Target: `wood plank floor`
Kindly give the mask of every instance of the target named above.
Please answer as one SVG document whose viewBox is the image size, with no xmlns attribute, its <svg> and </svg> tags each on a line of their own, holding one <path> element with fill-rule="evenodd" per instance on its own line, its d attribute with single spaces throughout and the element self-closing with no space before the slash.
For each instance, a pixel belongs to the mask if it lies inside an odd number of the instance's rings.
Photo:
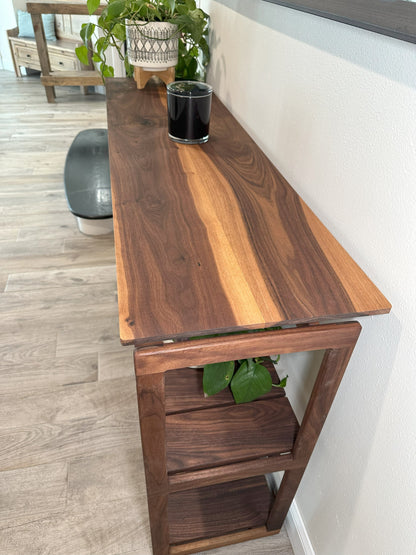
<svg viewBox="0 0 416 555">
<path fill-rule="evenodd" d="M 63 168 L 67 151 L 75 135 L 85 128 L 106 127 L 105 101 L 101 95 L 82 96 L 77 88 L 57 87 L 57 104 L 48 104 L 38 76 L 17 79 L 11 72 L 0 71 L 0 555 L 151 555 L 151 550 L 143 469 L 141 457 L 132 351 L 119 344 L 113 236 L 87 237 L 78 232 L 74 217 L 67 210 L 63 189 Z M 289 555 L 293 553 L 284 529 L 280 535 L 211 551 L 218 555 Z"/>
</svg>

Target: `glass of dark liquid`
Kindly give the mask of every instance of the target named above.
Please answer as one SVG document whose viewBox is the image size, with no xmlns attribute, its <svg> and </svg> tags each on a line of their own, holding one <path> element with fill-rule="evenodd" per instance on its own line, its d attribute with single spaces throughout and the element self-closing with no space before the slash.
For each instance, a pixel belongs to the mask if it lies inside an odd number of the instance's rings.
<svg viewBox="0 0 416 555">
<path fill-rule="evenodd" d="M 169 138 L 176 142 L 190 144 L 199 144 L 207 142 L 209 137 L 209 127 L 211 107 L 212 91 L 212 87 L 205 83 L 194 81 L 176 81 L 167 85 L 168 130 L 169 134 Z"/>
</svg>

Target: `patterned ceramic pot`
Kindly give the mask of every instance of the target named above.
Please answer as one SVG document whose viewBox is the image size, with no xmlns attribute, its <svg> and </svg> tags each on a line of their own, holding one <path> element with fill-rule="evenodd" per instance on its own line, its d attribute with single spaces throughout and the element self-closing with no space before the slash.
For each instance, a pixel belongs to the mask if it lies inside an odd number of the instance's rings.
<svg viewBox="0 0 416 555">
<path fill-rule="evenodd" d="M 161 71 L 177 65 L 178 59 L 178 26 L 167 22 L 156 22 L 134 21 L 126 20 L 127 50 L 128 59 L 131 64 L 148 70 Z"/>
</svg>

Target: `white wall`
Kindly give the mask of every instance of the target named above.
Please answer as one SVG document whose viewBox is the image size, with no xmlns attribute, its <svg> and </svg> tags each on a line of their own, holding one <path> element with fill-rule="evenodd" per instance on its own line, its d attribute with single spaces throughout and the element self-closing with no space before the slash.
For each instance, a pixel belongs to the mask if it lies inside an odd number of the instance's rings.
<svg viewBox="0 0 416 555">
<path fill-rule="evenodd" d="M 212 59 L 208 79 L 216 92 L 289 181 L 393 304 L 391 315 L 361 319 L 363 332 L 296 498 L 316 555 L 414 555 L 416 551 L 416 401 L 416 45 L 404 42 L 258 0 L 201 0 L 201 5 L 212 17 Z M 306 388 L 293 377 L 291 386 L 295 405 L 301 407 Z M 300 355 L 304 375 L 310 358 Z M 296 356 L 282 361 L 283 366 L 293 366 Z"/>
<path fill-rule="evenodd" d="M 1 0 L 0 11 L 0 69 L 14 71 L 13 63 L 7 35 L 7 30 L 16 27 L 16 19 L 14 10 L 12 0 Z"/>
</svg>

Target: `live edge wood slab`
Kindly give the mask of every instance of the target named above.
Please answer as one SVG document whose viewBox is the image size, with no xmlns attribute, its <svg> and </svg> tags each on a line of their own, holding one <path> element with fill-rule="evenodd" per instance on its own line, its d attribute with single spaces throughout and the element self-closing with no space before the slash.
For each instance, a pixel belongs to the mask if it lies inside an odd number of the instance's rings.
<svg viewBox="0 0 416 555">
<path fill-rule="evenodd" d="M 209 142 L 203 145 L 180 145 L 167 139 L 166 88 L 149 83 L 140 91 L 132 79 L 112 79 L 107 81 L 108 128 L 119 304 L 120 337 L 123 344 L 134 344 L 140 421 L 153 549 L 154 555 L 184 555 L 279 532 L 328 413 L 362 327 L 356 322 L 348 322 L 349 318 L 390 312 L 389 302 L 307 206 L 218 99 L 214 95 Z M 205 399 L 201 390 L 201 372 L 188 366 L 279 353 L 289 353 L 307 350 L 324 350 L 323 360 L 301 424 L 297 421 L 288 399 L 281 390 L 244 406 L 233 405 L 227 395 Z M 275 471 L 285 471 L 279 490 L 271 491 L 262 475 Z M 284 329 L 245 333 L 240 332 L 276 326 Z M 218 337 L 204 337 L 217 333 L 234 333 Z"/>
</svg>

